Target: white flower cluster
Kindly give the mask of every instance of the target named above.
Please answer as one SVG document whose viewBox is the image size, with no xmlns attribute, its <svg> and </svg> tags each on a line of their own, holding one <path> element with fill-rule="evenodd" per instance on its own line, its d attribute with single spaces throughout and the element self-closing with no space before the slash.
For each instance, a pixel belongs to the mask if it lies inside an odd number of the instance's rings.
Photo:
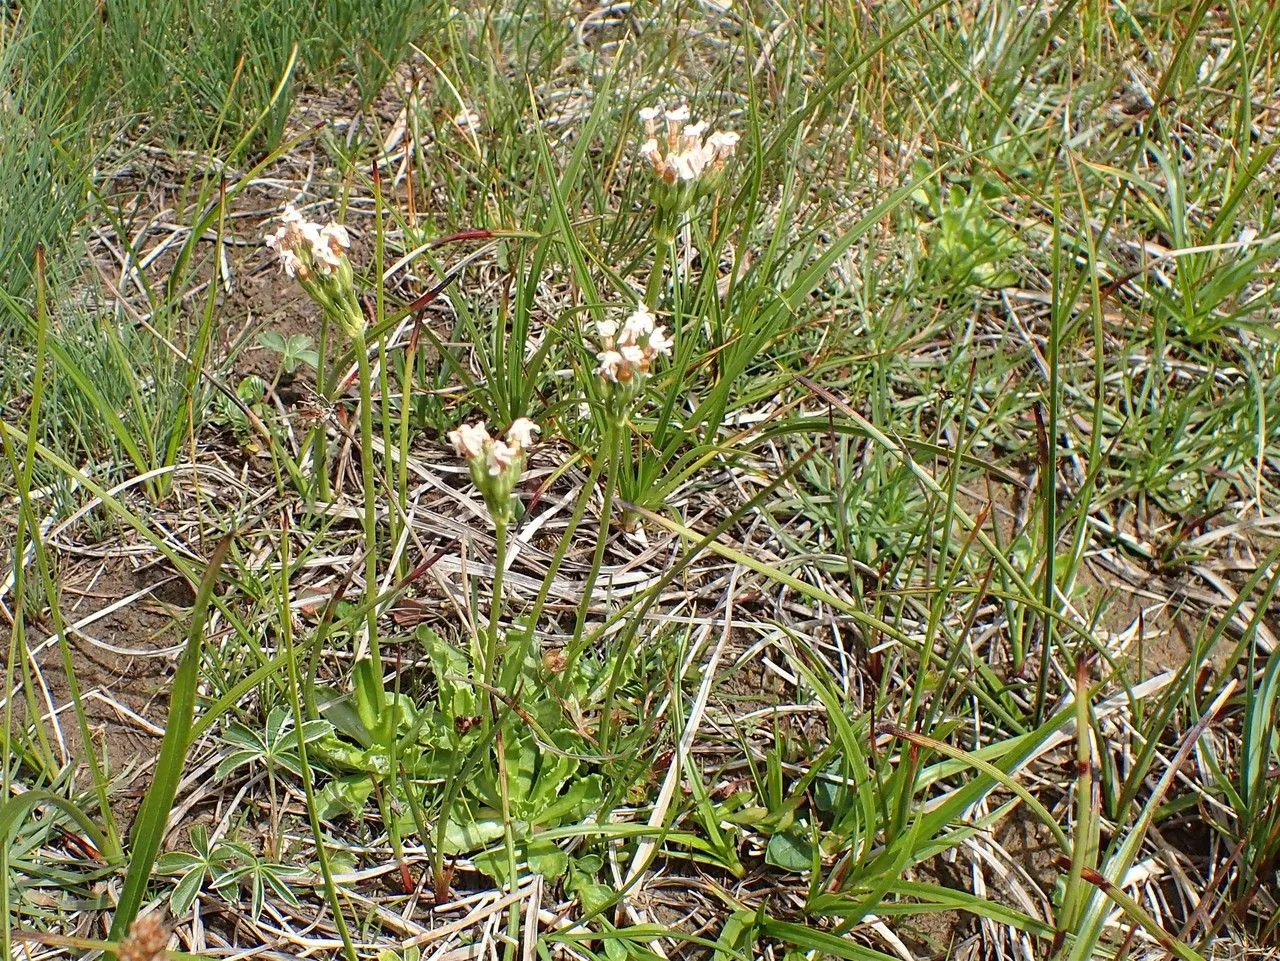
<svg viewBox="0 0 1280 961">
<path fill-rule="evenodd" d="M 598 365 L 596 372 L 607 381 L 617 384 L 630 384 L 639 376 L 648 375 L 655 355 L 670 355 L 672 342 L 645 305 L 641 304 L 621 325 L 612 320 L 599 321 L 596 325 L 602 348 L 597 354 Z"/>
<path fill-rule="evenodd" d="M 464 424 L 447 435 L 457 454 L 472 462 L 482 462 L 489 476 L 496 477 L 521 460 L 534 441 L 534 435 L 541 429 L 530 418 L 517 418 L 508 429 L 505 441 L 490 437 L 482 420 L 470 425 Z"/>
<path fill-rule="evenodd" d="M 266 244 L 276 252 L 288 277 L 306 278 L 312 268 L 326 275 L 333 274 L 343 266 L 350 243 L 349 233 L 343 225 L 334 222 L 324 225 L 308 221 L 294 205 L 290 204 L 285 207 L 279 228 L 265 237 Z"/>
<path fill-rule="evenodd" d="M 534 435 L 540 428 L 529 418 L 518 418 L 507 429 L 505 440 L 491 437 L 482 420 L 470 425 L 464 424 L 447 434 L 458 455 L 467 460 L 473 482 L 481 493 L 495 523 L 505 527 L 514 521 L 516 512 L 513 494 L 522 474 L 528 450 L 534 442 Z"/>
<path fill-rule="evenodd" d="M 639 115 L 645 126 L 647 139 L 640 148 L 640 154 L 651 166 L 658 177 L 668 185 L 698 181 L 708 171 L 719 172 L 734 153 L 740 137 L 736 132 L 715 131 L 704 138 L 708 125 L 704 122 L 689 122 L 692 117 L 686 104 L 665 110 L 660 105 L 640 110 Z"/>
<path fill-rule="evenodd" d="M 277 255 L 285 272 L 297 281 L 314 301 L 355 341 L 362 337 L 365 319 L 356 294 L 353 270 L 346 252 L 351 247 L 350 235 L 345 227 L 335 222 L 323 225 L 307 220 L 296 207 L 291 204 L 286 206 L 278 229 L 266 235 L 265 242 Z"/>
</svg>

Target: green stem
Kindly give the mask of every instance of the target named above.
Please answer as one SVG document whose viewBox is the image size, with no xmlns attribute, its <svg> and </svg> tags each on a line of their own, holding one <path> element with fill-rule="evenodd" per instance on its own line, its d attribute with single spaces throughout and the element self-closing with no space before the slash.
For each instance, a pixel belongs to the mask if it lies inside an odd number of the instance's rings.
<svg viewBox="0 0 1280 961">
<path fill-rule="evenodd" d="M 301 695 L 302 688 L 292 630 L 289 583 L 288 535 L 287 528 L 281 535 L 281 578 L 279 586 L 282 616 L 281 631 L 287 655 L 286 664 L 298 759 L 306 802 L 306 808 L 326 897 L 333 915 L 335 927 L 343 944 L 343 956 L 349 961 L 357 961 L 357 956 L 342 909 L 319 817 L 315 787 L 308 760 Z"/>
<path fill-rule="evenodd" d="M 367 348 L 363 333 L 358 333 L 353 338 L 359 369 L 360 393 L 360 436 L 362 475 L 361 479 L 364 492 L 364 530 L 366 557 L 365 576 L 366 629 L 370 656 L 379 694 L 382 694 L 383 676 L 377 630 L 378 559 L 377 554 L 376 480 L 373 463 L 371 381 L 371 374 Z"/>
<path fill-rule="evenodd" d="M 328 501 L 331 496 L 329 482 L 327 456 L 327 439 L 325 419 L 323 416 L 312 430 L 312 471 L 313 489 L 318 501 Z M 326 313 L 322 313 L 318 350 L 318 357 L 316 373 L 316 386 L 322 407 L 327 409 L 330 399 L 327 373 L 329 332 L 330 322 Z"/>
<path fill-rule="evenodd" d="M 499 677 L 498 664 L 500 620 L 503 600 L 502 596 L 506 562 L 508 525 L 506 519 L 495 517 L 495 571 L 484 667 L 485 684 L 487 688 L 488 721 L 494 732 L 494 743 L 497 754 L 498 778 L 504 829 L 504 842 L 507 858 L 509 891 L 516 890 L 518 881 L 516 863 L 514 829 L 511 812 L 509 778 L 501 716 L 494 690 Z M 504 960 L 511 961 L 518 941 L 519 925 L 519 906 L 513 903 L 508 918 L 508 942 L 504 949 Z"/>
<path fill-rule="evenodd" d="M 590 498 L 590 492 L 594 490 L 605 465 L 603 458 L 597 457 L 592 464 L 587 480 L 562 535 L 526 621 L 527 628 L 518 634 L 520 647 L 516 652 L 516 663 L 523 664 L 537 636 L 536 632 L 540 617 L 556 578 L 585 514 Z M 510 664 L 504 666 L 502 689 L 513 691 L 518 671 L 513 676 Z"/>
<path fill-rule="evenodd" d="M 509 773 L 506 759 L 504 738 L 500 722 L 495 733 L 495 745 L 497 752 L 499 775 L 499 786 L 504 828 L 504 844 L 507 857 L 508 879 L 508 893 L 515 892 L 518 887 L 517 864 L 515 850 L 514 827 L 511 812 L 509 784 Z M 520 905 L 518 901 L 510 906 L 508 916 L 508 940 L 504 950 L 504 961 L 512 961 L 519 942 Z M 491 690 L 488 696 L 492 711 L 496 714 L 496 698 Z"/>
<path fill-rule="evenodd" d="M 412 392 L 416 361 L 416 349 L 412 339 L 403 359 L 404 366 L 401 387 L 399 438 L 397 457 L 397 492 L 401 518 L 408 518 L 408 459 L 410 424 L 412 409 Z M 408 574 L 409 570 L 408 558 L 406 556 L 404 567 L 399 573 L 402 577 Z"/>
<path fill-rule="evenodd" d="M 655 312 L 662 284 L 666 259 L 672 243 L 664 237 L 659 237 L 656 241 L 656 247 L 653 265 L 646 289 L 644 300 L 645 305 L 651 312 Z"/>
<path fill-rule="evenodd" d="M 495 518 L 496 539 L 495 556 L 496 571 L 494 575 L 489 627 L 486 642 L 486 649 L 483 668 L 483 679 L 486 685 L 492 687 L 496 686 L 499 676 L 497 668 L 501 608 L 507 546 L 507 525 L 505 521 Z M 496 704 L 490 697 L 491 710 L 490 719 L 492 723 L 497 724 Z"/>
<path fill-rule="evenodd" d="M 611 420 L 605 434 L 605 482 L 600 526 L 593 558 L 576 615 L 575 629 L 566 660 L 566 675 L 571 676 L 581 653 L 586 621 L 599 572 L 602 565 L 610 527 L 616 479 L 616 469 L 623 425 Z M 602 724 L 607 725 L 609 719 L 605 718 Z"/>
</svg>

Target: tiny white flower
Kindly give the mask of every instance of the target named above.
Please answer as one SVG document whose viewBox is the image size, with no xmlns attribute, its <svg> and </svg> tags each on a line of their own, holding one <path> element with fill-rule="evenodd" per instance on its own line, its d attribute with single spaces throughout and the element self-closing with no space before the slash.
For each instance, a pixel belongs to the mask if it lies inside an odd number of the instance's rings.
<svg viewBox="0 0 1280 961">
<path fill-rule="evenodd" d="M 522 451 L 516 447 L 512 446 L 501 440 L 494 440 L 491 445 L 488 452 L 487 465 L 489 474 L 496 477 L 512 466 L 521 457 Z"/>
<path fill-rule="evenodd" d="M 535 422 L 528 418 L 521 417 L 515 420 L 510 426 L 507 432 L 507 442 L 518 450 L 526 450 L 534 444 L 534 434 L 541 430 Z"/>
<path fill-rule="evenodd" d="M 690 112 L 688 106 L 683 104 L 677 107 L 666 110 L 664 115 L 666 123 L 666 137 L 669 147 L 674 149 L 679 142 L 681 129 L 690 120 Z"/>
<path fill-rule="evenodd" d="M 642 157 L 656 169 L 661 170 L 663 163 L 663 158 L 656 139 L 651 137 L 642 144 L 639 151 Z"/>
<path fill-rule="evenodd" d="M 667 337 L 662 326 L 658 325 L 649 333 L 646 346 L 650 354 L 668 355 L 670 354 L 673 342 Z"/>
<path fill-rule="evenodd" d="M 281 217 L 282 224 L 286 226 L 293 225 L 300 226 L 307 223 L 306 219 L 294 204 L 290 203 L 286 205 Z"/>
<path fill-rule="evenodd" d="M 736 132 L 728 131 L 716 131 L 708 137 L 705 145 L 711 154 L 711 158 L 714 162 L 721 163 L 733 155 L 740 137 Z"/>
<path fill-rule="evenodd" d="M 618 334 L 619 327 L 618 322 L 608 319 L 597 322 L 597 332 L 600 338 L 607 340 L 614 338 Z"/>
<path fill-rule="evenodd" d="M 351 244 L 350 235 L 344 225 L 334 222 L 327 225 L 320 230 L 320 238 L 332 249 L 337 252 L 349 249 Z"/>
<path fill-rule="evenodd" d="M 673 160 L 674 170 L 679 180 L 687 182 L 695 180 L 700 176 L 704 166 L 700 151 L 696 154 L 688 152 L 677 154 Z"/>
<path fill-rule="evenodd" d="M 300 269 L 304 267 L 301 261 L 292 249 L 285 248 L 281 248 L 278 252 L 279 259 L 283 269 L 288 277 L 292 278 L 296 277 Z"/>
<path fill-rule="evenodd" d="M 702 146 L 702 139 L 708 125 L 706 122 L 701 121 L 683 126 L 680 141 L 681 150 L 685 151 L 700 150 Z"/>
<path fill-rule="evenodd" d="M 458 428 L 448 433 L 447 437 L 453 445 L 458 455 L 470 460 L 474 460 L 484 456 L 486 445 L 491 441 L 483 421 L 479 421 L 472 425 L 463 424 Z"/>
<path fill-rule="evenodd" d="M 656 135 L 658 118 L 662 115 L 663 111 L 660 104 L 655 106 L 640 109 L 638 113 L 639 118 L 644 124 L 647 135 L 652 138 Z"/>
<path fill-rule="evenodd" d="M 350 246 L 349 234 L 342 225 L 331 223 L 317 231 L 311 247 L 315 261 L 322 271 L 328 274 L 341 265 L 345 248 Z"/>
<path fill-rule="evenodd" d="M 647 336 L 654 330 L 656 319 L 643 303 L 625 321 L 622 331 L 622 341 L 631 344 L 636 344 L 641 339 Z"/>
<path fill-rule="evenodd" d="M 623 359 L 627 364 L 633 367 L 638 366 L 644 363 L 646 358 L 644 350 L 640 347 L 633 344 L 620 346 L 620 352 Z"/>
<path fill-rule="evenodd" d="M 612 350 L 598 352 L 597 357 L 599 364 L 597 371 L 599 375 L 610 381 L 617 382 L 620 369 L 625 365 L 622 353 Z"/>
</svg>

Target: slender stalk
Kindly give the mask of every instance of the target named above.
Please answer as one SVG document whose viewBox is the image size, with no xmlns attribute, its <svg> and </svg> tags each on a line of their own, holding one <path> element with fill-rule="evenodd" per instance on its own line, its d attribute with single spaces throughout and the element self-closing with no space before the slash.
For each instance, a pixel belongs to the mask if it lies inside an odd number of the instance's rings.
<svg viewBox="0 0 1280 961">
<path fill-rule="evenodd" d="M 343 948 L 343 956 L 349 961 L 357 961 L 357 956 L 339 898 L 319 818 L 314 781 L 309 766 L 304 728 L 304 718 L 301 695 L 302 688 L 290 618 L 288 536 L 287 517 L 282 527 L 281 546 L 280 610 L 284 613 L 281 619 L 281 632 L 287 655 L 285 662 L 289 684 L 290 703 L 297 740 L 297 753 L 309 822 L 316 850 L 316 856 L 323 882 L 323 886 Z"/>
<path fill-rule="evenodd" d="M 500 619 L 507 547 L 507 525 L 505 521 L 495 518 L 495 536 L 496 540 L 495 557 L 496 568 L 493 583 L 490 619 L 486 641 L 486 648 L 483 667 L 483 681 L 490 687 L 496 686 L 499 676 L 497 665 L 499 646 Z M 490 722 L 497 724 L 496 705 L 491 696 Z"/>
<path fill-rule="evenodd" d="M 495 731 L 495 746 L 498 761 L 500 800 L 502 807 L 504 831 L 504 845 L 507 858 L 508 880 L 508 892 L 513 893 L 518 887 L 517 864 L 515 851 L 514 828 L 510 805 L 509 774 L 506 757 L 504 736 L 499 722 Z M 510 906 L 508 916 L 508 941 L 504 948 L 504 961 L 512 961 L 519 941 L 520 904 L 518 900 Z M 491 690 L 488 696 L 492 713 L 497 714 L 496 699 Z"/>
<path fill-rule="evenodd" d="M 327 438 L 324 417 L 312 429 L 311 445 L 313 490 L 317 499 L 327 502 L 331 496 L 329 482 L 327 456 Z M 327 373 L 329 333 L 330 322 L 326 311 L 322 311 L 320 332 L 318 345 L 318 358 L 316 372 L 316 388 L 322 405 L 326 407 L 330 399 Z"/>
<path fill-rule="evenodd" d="M 596 457 L 592 463 L 585 486 L 576 501 L 574 509 L 561 536 L 533 605 L 526 619 L 527 629 L 519 634 L 519 647 L 515 654 L 516 665 L 523 664 L 528 651 L 536 636 L 536 629 L 551 589 L 585 514 L 590 498 L 590 492 L 594 490 L 605 465 L 603 458 Z M 513 674 L 510 664 L 504 666 L 502 689 L 511 691 L 519 674 L 518 669 Z"/>
<path fill-rule="evenodd" d="M 606 430 L 605 441 L 605 482 L 600 525 L 591 567 L 588 573 L 577 612 L 573 637 L 566 659 L 566 674 L 572 676 L 574 667 L 582 651 L 585 623 L 590 607 L 595 585 L 602 565 L 610 526 L 616 481 L 618 454 L 623 427 L 619 422 L 611 419 Z M 608 719 L 602 721 L 607 728 Z"/>
<path fill-rule="evenodd" d="M 655 242 L 656 246 L 653 265 L 647 285 L 644 300 L 645 305 L 651 312 L 656 310 L 657 303 L 661 290 L 666 259 L 671 246 L 671 241 L 664 237 L 658 237 Z"/>
<path fill-rule="evenodd" d="M 1087 662 L 1083 654 L 1078 654 L 1076 662 L 1074 701 L 1076 732 L 1075 822 L 1072 843 L 1070 870 L 1063 898 L 1062 920 L 1060 929 L 1066 932 L 1074 931 L 1082 921 L 1089 894 L 1082 886 L 1082 878 L 1085 871 L 1093 868 L 1096 855 L 1094 841 L 1097 812 L 1094 805 L 1092 733 L 1089 709 L 1089 690 Z"/>
<path fill-rule="evenodd" d="M 364 506 L 363 519 L 366 556 L 365 575 L 366 630 L 370 656 L 379 693 L 382 694 L 383 674 L 377 631 L 377 611 L 375 603 L 378 591 L 377 529 L 376 504 L 376 477 L 373 464 L 371 380 L 371 373 L 366 342 L 362 332 L 352 337 L 359 367 L 360 395 L 360 433 L 362 486 L 364 490 Z"/>
<path fill-rule="evenodd" d="M 504 830 L 504 842 L 507 858 L 509 892 L 517 888 L 517 876 L 514 829 L 511 813 L 509 779 L 501 715 L 494 689 L 499 677 L 498 663 L 500 622 L 506 561 L 508 525 L 506 518 L 495 516 L 495 570 L 484 666 L 484 679 L 487 690 L 488 720 L 494 733 L 494 744 L 497 755 L 498 779 Z M 509 939 L 504 949 L 504 960 L 511 961 L 518 941 L 519 925 L 519 905 L 512 904 L 508 918 Z"/>
<path fill-rule="evenodd" d="M 413 336 L 404 355 L 401 383 L 400 418 L 398 443 L 396 487 L 401 518 L 408 516 L 408 457 L 410 426 L 412 411 L 412 393 L 416 361 L 417 337 Z M 409 562 L 406 556 L 404 570 L 399 572 L 402 577 L 408 573 Z"/>
</svg>

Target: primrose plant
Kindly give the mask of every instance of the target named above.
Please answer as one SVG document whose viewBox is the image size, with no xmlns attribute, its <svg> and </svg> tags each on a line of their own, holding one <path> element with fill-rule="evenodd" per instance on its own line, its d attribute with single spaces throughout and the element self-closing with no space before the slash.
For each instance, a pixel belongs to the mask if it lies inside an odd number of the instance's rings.
<svg viewBox="0 0 1280 961">
<path fill-rule="evenodd" d="M 364 494 L 365 584 L 366 637 L 362 654 L 367 654 L 371 669 L 363 674 L 374 688 L 366 693 L 379 710 L 384 700 L 383 677 L 377 632 L 377 478 L 373 467 L 372 377 L 365 335 L 366 318 L 356 293 L 353 269 L 347 254 L 351 238 L 345 226 L 332 222 L 323 225 L 308 220 L 291 204 L 283 212 L 279 228 L 266 236 L 266 245 L 275 251 L 286 274 L 295 279 L 321 310 L 326 322 L 334 324 L 348 337 L 358 362 L 360 394 L 360 438 L 362 485 Z M 328 467 L 324 453 L 325 430 L 322 424 L 315 429 L 313 449 L 314 469 L 322 496 L 327 494 Z M 325 367 L 324 349 L 320 350 L 320 371 Z"/>
</svg>

